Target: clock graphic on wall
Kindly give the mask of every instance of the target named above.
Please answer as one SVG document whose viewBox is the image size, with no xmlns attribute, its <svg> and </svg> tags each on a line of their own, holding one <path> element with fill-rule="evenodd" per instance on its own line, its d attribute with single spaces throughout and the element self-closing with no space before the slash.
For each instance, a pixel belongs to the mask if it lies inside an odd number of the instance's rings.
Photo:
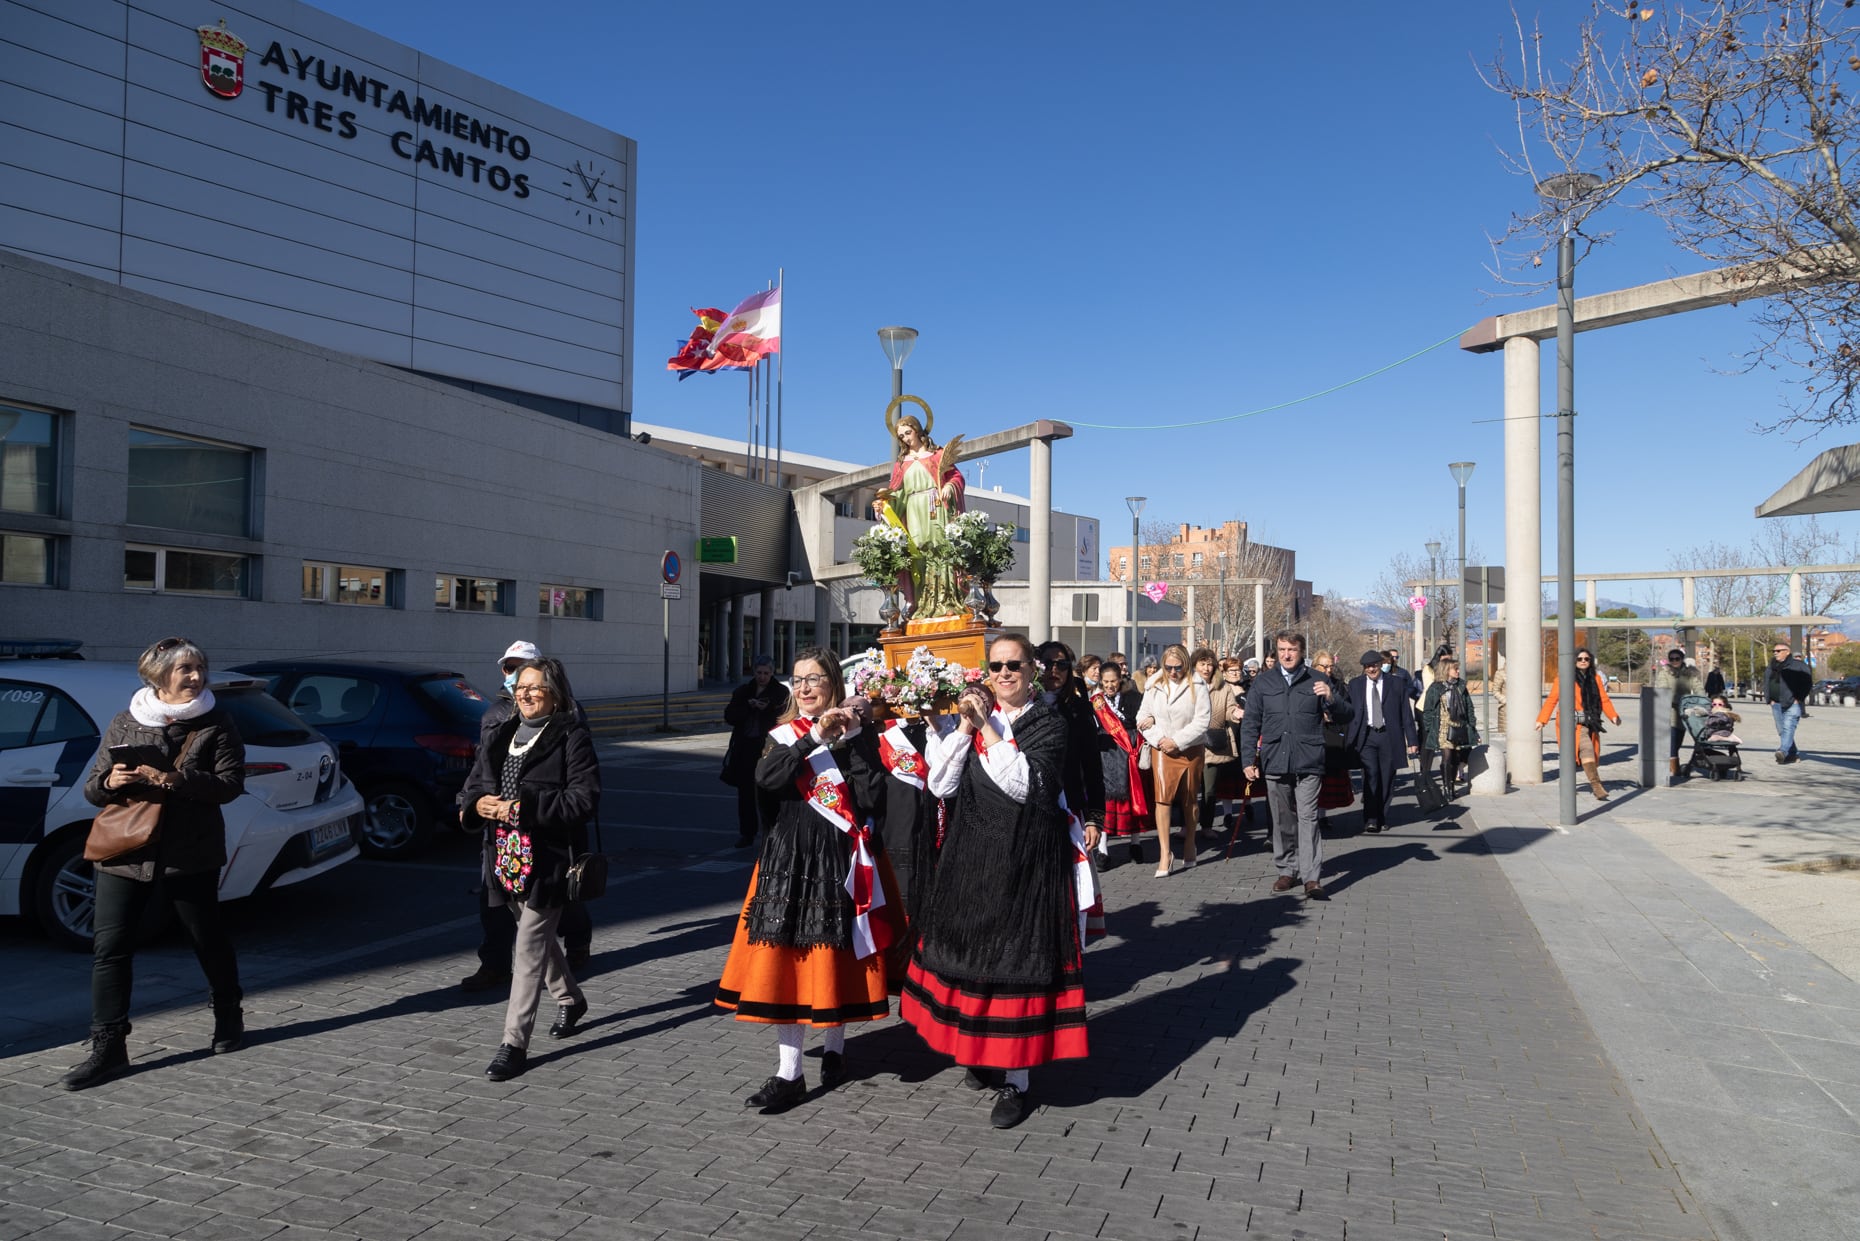
<svg viewBox="0 0 1860 1241">
<path fill-rule="evenodd" d="M 610 171 L 590 160 L 585 163 L 578 158 L 567 170 L 573 175 L 563 181 L 563 195 L 569 204 L 575 217 L 591 228 L 605 228 L 619 213 L 621 204 Z"/>
</svg>

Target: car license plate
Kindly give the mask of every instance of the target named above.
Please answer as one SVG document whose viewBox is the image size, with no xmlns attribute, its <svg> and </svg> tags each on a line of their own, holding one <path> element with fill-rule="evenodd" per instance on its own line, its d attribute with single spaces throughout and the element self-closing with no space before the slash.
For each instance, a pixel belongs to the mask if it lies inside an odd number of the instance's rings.
<svg viewBox="0 0 1860 1241">
<path fill-rule="evenodd" d="M 339 851 L 347 847 L 351 841 L 350 822 L 346 819 L 322 825 L 312 830 L 310 834 L 310 851 L 314 859 L 329 853 Z"/>
</svg>

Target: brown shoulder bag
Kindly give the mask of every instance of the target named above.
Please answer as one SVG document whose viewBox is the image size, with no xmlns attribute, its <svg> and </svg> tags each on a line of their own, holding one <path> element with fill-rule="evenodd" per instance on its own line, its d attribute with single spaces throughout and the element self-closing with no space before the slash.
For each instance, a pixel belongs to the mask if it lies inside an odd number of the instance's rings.
<svg viewBox="0 0 1860 1241">
<path fill-rule="evenodd" d="M 158 840 L 163 801 L 134 800 L 101 806 L 94 817 L 84 847 L 84 859 L 94 863 L 111 861 L 141 849 Z M 179 770 L 202 730 L 196 729 L 189 733 L 176 757 L 174 769 Z"/>
</svg>

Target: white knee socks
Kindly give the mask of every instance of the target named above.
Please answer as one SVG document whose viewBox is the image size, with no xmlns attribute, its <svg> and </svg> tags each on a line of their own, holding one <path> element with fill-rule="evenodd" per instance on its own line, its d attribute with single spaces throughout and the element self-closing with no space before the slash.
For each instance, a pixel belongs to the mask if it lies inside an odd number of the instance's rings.
<svg viewBox="0 0 1860 1241">
<path fill-rule="evenodd" d="M 845 1041 L 845 1031 L 843 1026 L 834 1026 L 823 1030 L 823 1048 L 825 1052 L 843 1054 Z"/>
<path fill-rule="evenodd" d="M 1023 1092 L 1028 1089 L 1029 1081 L 1029 1070 L 1025 1069 L 1006 1070 L 1004 1076 L 1006 1085 Z"/>
<path fill-rule="evenodd" d="M 804 1029 L 800 1024 L 779 1024 L 774 1027 L 779 1041 L 778 1076 L 785 1080 L 791 1081 L 802 1077 L 802 1056 Z"/>
</svg>

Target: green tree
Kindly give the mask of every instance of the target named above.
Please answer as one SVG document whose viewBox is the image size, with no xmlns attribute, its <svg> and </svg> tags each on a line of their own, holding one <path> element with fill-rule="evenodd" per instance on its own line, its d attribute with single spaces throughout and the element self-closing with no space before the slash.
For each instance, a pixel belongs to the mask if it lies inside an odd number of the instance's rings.
<svg viewBox="0 0 1860 1241">
<path fill-rule="evenodd" d="M 1651 640 L 1645 630 L 1635 627 L 1623 629 L 1611 628 L 1594 631 L 1593 640 L 1596 655 L 1606 673 L 1627 679 L 1645 671 L 1651 656 Z M 1630 607 L 1618 607 L 1597 612 L 1598 619 L 1629 619 L 1638 616 Z"/>
<path fill-rule="evenodd" d="M 1837 648 L 1828 656 L 1827 663 L 1828 675 L 1834 677 L 1843 677 L 1853 675 L 1860 675 L 1860 643 L 1847 643 Z"/>
</svg>

